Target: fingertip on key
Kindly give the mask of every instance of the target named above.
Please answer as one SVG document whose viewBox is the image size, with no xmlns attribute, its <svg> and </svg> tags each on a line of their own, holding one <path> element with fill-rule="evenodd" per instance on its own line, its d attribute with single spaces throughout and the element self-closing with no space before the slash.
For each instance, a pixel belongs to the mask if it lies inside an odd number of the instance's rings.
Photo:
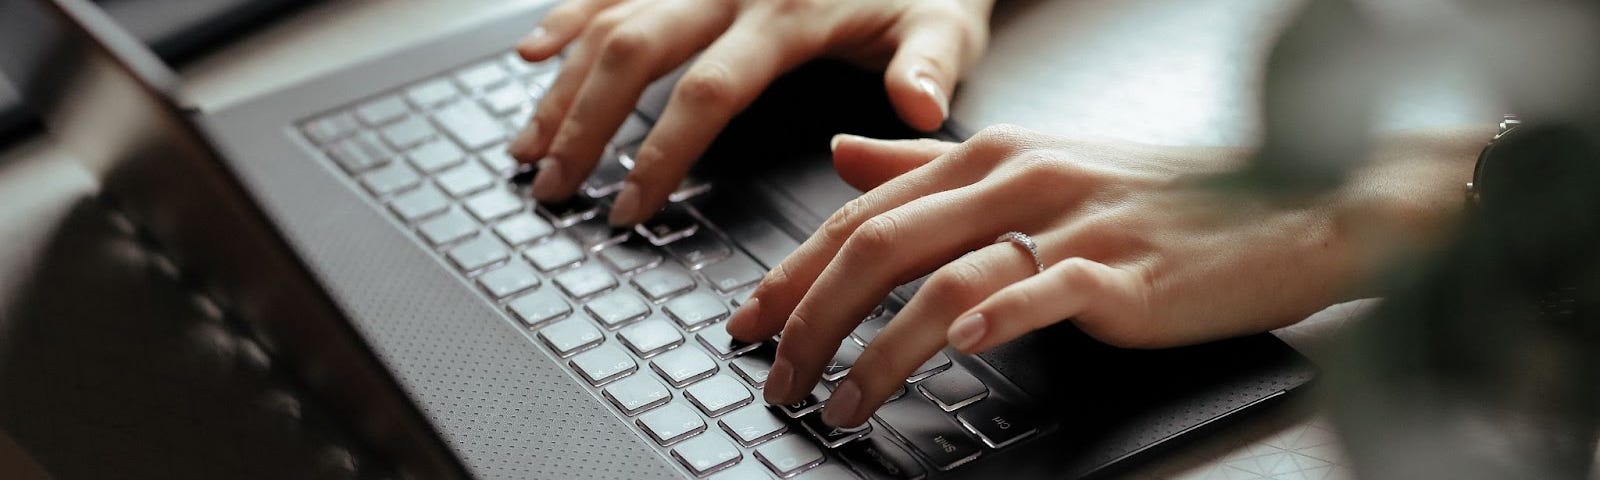
<svg viewBox="0 0 1600 480">
<path fill-rule="evenodd" d="M 760 303 L 759 298 L 753 296 L 732 313 L 726 327 L 729 334 L 738 339 L 749 342 L 756 339 L 757 335 L 752 334 L 755 324 L 760 313 Z"/>
<path fill-rule="evenodd" d="M 548 35 L 548 31 L 543 27 L 537 27 L 532 31 L 517 42 L 516 49 L 521 57 L 529 61 L 535 61 L 540 59 L 540 52 Z"/>
<path fill-rule="evenodd" d="M 987 332 L 988 327 L 986 317 L 980 313 L 974 313 L 959 319 L 950 326 L 947 335 L 949 343 L 958 350 L 964 353 L 973 353 L 973 348 L 979 344 Z"/>
<path fill-rule="evenodd" d="M 561 163 L 550 157 L 546 157 L 537 162 L 538 171 L 532 185 L 533 196 L 540 201 L 555 201 L 560 200 L 558 193 L 562 180 Z"/>
<path fill-rule="evenodd" d="M 861 404 L 862 397 L 860 389 L 855 380 L 847 379 L 834 391 L 831 398 L 822 413 L 822 421 L 831 426 L 841 428 L 853 428 L 859 423 L 854 421 Z"/>
<path fill-rule="evenodd" d="M 613 226 L 625 227 L 635 225 L 643 220 L 640 216 L 643 200 L 639 185 L 630 180 L 625 182 L 614 201 L 607 221 Z"/>
<path fill-rule="evenodd" d="M 773 405 L 780 405 L 789 403 L 788 394 L 794 378 L 794 371 L 791 363 L 785 358 L 780 355 L 774 360 L 764 387 L 764 398 L 767 403 Z"/>
<path fill-rule="evenodd" d="M 536 145 L 538 140 L 539 130 L 537 122 L 530 120 L 525 128 L 517 133 L 512 140 L 507 148 L 507 153 L 516 158 L 523 161 L 528 161 L 527 157 L 533 154 L 532 150 Z"/>
</svg>

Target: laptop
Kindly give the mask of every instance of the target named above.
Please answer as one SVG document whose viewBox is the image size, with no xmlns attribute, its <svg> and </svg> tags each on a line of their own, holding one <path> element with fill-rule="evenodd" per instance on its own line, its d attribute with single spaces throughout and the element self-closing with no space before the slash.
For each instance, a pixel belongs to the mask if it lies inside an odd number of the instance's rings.
<svg viewBox="0 0 1600 480">
<path fill-rule="evenodd" d="M 834 65 L 808 66 L 782 80 L 725 132 L 661 216 L 635 229 L 606 226 L 604 211 L 672 80 L 653 86 L 577 199 L 561 204 L 535 204 L 525 192 L 525 174 L 503 148 L 553 78 L 560 59 L 528 65 L 510 53 L 510 45 L 545 12 L 543 7 L 477 25 L 211 112 L 185 106 L 176 77 L 145 47 L 86 0 L 5 0 L 0 15 L 8 75 L 48 128 L 102 179 L 102 200 L 172 257 L 181 272 L 226 311 L 251 325 L 261 342 L 402 474 L 419 478 L 992 478 L 1075 478 L 1100 475 L 1303 388 L 1317 373 L 1302 356 L 1267 334 L 1161 351 L 1121 350 L 1095 342 L 1065 323 L 975 357 L 945 351 L 920 367 L 901 393 L 859 430 L 823 426 L 818 412 L 853 357 L 916 291 L 916 281 L 896 290 L 842 345 L 826 382 L 801 404 L 765 406 L 760 394 L 774 344 L 740 344 L 727 337 L 723 322 L 758 280 L 854 193 L 833 175 L 824 139 L 833 132 L 904 134 L 871 76 Z M 937 135 L 958 140 L 967 134 L 954 125 Z"/>
<path fill-rule="evenodd" d="M 275 18 L 293 7 L 303 4 L 305 0 L 187 0 L 183 2 L 172 2 L 161 0 L 97 0 L 99 5 L 122 26 L 149 45 L 161 59 L 171 62 L 182 62 L 199 54 L 218 43 L 249 31 L 248 27 Z M 21 100 L 5 77 L 0 74 L 0 145 L 31 132 L 38 122 L 23 109 Z"/>
</svg>

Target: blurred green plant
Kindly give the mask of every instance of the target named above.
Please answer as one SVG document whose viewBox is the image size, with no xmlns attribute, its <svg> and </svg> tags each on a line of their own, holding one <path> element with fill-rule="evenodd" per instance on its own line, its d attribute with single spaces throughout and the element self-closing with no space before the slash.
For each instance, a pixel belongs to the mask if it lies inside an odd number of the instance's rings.
<svg viewBox="0 0 1600 480">
<path fill-rule="evenodd" d="M 1365 478 L 1594 478 L 1600 422 L 1600 2 L 1577 0 L 1509 1 L 1417 0 L 1426 21 L 1407 23 L 1404 30 L 1381 28 L 1366 12 L 1374 5 L 1342 0 L 1310 0 L 1271 53 L 1264 88 L 1265 139 L 1248 169 L 1222 180 L 1227 188 L 1289 200 L 1308 198 L 1340 185 L 1367 158 L 1374 140 L 1374 114 L 1383 86 L 1418 71 L 1404 60 L 1443 54 L 1468 58 L 1508 108 L 1528 120 L 1515 145 L 1495 158 L 1506 166 L 1446 249 L 1390 265 L 1379 290 L 1388 296 L 1380 308 L 1346 333 L 1324 385 L 1358 474 Z"/>
</svg>

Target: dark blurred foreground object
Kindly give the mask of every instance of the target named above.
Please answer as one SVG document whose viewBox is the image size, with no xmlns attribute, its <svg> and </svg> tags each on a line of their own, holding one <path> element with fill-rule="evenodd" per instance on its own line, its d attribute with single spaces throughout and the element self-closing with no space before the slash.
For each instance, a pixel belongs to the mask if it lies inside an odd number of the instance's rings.
<svg viewBox="0 0 1600 480">
<path fill-rule="evenodd" d="M 1371 149 L 1374 102 L 1384 85 L 1425 68 L 1406 65 L 1405 59 L 1439 54 L 1469 59 L 1509 111 L 1523 114 L 1523 125 L 1498 138 L 1480 162 L 1467 215 L 1452 243 L 1439 251 L 1394 263 L 1379 283 L 1389 295 L 1383 305 L 1344 337 L 1326 385 L 1340 431 L 1362 478 L 1594 478 L 1600 415 L 1600 131 L 1600 5 L 1590 1 L 1489 2 L 1460 0 L 1440 2 L 1423 15 L 1379 28 L 1350 0 L 1312 0 L 1273 52 L 1265 85 L 1266 138 L 1247 172 L 1226 185 L 1290 200 L 1310 198 L 1342 183 Z"/>
<path fill-rule="evenodd" d="M 1338 420 L 1365 477 L 1375 478 L 1592 478 L 1600 414 L 1600 255 L 1600 134 L 1592 121 L 1525 125 L 1496 145 L 1492 183 L 1483 186 L 1481 207 L 1474 209 L 1455 244 L 1411 272 L 1396 272 L 1392 285 L 1397 293 L 1347 339 L 1333 378 Z"/>
<path fill-rule="evenodd" d="M 309 4 L 313 0 L 97 0 L 100 5 L 121 25 L 146 43 L 168 64 L 179 65 L 246 31 L 250 28 L 265 23 L 293 7 Z M 35 116 L 23 108 L 21 101 L 8 79 L 0 75 L 0 145 L 8 144 L 10 140 L 39 127 Z"/>
</svg>

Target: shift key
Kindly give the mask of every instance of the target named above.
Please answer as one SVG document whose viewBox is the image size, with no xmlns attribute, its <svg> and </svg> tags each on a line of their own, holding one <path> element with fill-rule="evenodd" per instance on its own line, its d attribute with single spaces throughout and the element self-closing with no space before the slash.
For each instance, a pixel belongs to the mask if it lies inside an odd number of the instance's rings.
<svg viewBox="0 0 1600 480">
<path fill-rule="evenodd" d="M 925 477 L 924 469 L 907 451 L 879 433 L 874 432 L 861 439 L 842 445 L 838 450 L 848 462 L 855 466 L 857 470 L 874 480 L 918 480 Z"/>
<path fill-rule="evenodd" d="M 982 450 L 982 445 L 968 435 L 956 421 L 934 404 L 917 396 L 909 395 L 885 405 L 876 413 L 877 418 L 903 437 L 934 466 L 942 470 L 949 470 L 975 459 Z"/>
</svg>

